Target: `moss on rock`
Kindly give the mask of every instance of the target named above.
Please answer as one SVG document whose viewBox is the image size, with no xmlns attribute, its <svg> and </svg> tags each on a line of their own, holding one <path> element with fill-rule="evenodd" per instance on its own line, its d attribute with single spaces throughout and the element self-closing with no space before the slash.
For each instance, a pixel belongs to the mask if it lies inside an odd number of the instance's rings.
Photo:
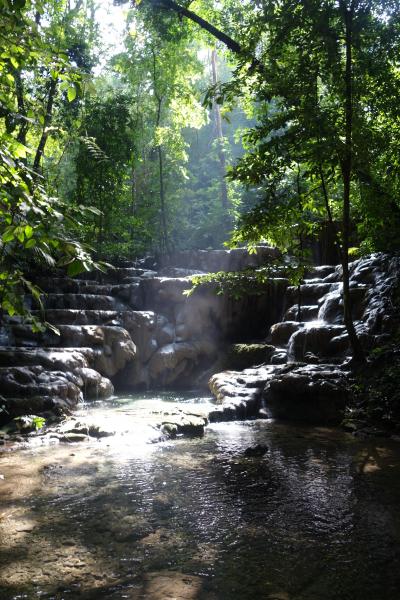
<svg viewBox="0 0 400 600">
<path fill-rule="evenodd" d="M 268 344 L 260 343 L 255 343 L 253 344 L 234 344 L 229 347 L 226 355 L 223 360 L 223 369 L 240 370 L 267 362 L 272 353 L 275 349 L 274 347 Z"/>
</svg>

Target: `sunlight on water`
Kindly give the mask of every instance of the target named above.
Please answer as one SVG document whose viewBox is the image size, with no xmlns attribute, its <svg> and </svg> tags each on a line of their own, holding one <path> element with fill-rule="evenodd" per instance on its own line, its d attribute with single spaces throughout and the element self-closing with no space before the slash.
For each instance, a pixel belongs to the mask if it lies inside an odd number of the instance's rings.
<svg viewBox="0 0 400 600">
<path fill-rule="evenodd" d="M 58 600 L 71 598 L 94 599 L 165 600 L 172 597 L 187 600 L 396 600 L 400 582 L 400 451 L 396 443 L 355 440 L 352 436 L 324 428 L 308 428 L 267 421 L 234 422 L 208 425 L 204 437 L 151 443 L 156 432 L 149 423 L 151 413 L 185 406 L 199 410 L 211 399 L 191 394 L 148 394 L 122 397 L 83 408 L 78 415 L 117 431 L 116 435 L 88 443 L 70 444 L 0 455 L 0 504 L 0 600 L 20 598 Z M 259 447 L 261 452 L 249 455 L 248 449 Z"/>
<path fill-rule="evenodd" d="M 206 415 L 214 405 L 210 396 L 196 393 L 175 394 L 171 392 L 143 392 L 145 393 L 117 397 L 107 400 L 85 405 L 76 414 L 77 418 L 82 418 L 103 430 L 114 433 L 115 435 L 101 439 L 98 443 L 111 447 L 122 454 L 127 455 L 133 451 L 136 455 L 138 451 L 144 454 L 151 452 L 149 445 L 166 439 L 158 427 L 161 418 L 167 421 L 169 417 L 178 415 L 182 412 L 193 414 Z"/>
<path fill-rule="evenodd" d="M 322 328 L 320 327 L 326 326 L 326 322 L 322 319 L 314 319 L 316 320 L 309 321 L 304 324 L 305 329 Z"/>
</svg>

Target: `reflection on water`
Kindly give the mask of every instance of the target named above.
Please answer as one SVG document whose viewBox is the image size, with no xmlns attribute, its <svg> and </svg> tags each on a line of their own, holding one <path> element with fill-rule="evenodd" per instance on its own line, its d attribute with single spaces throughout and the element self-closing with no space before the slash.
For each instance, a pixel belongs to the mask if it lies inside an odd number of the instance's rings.
<svg viewBox="0 0 400 600">
<path fill-rule="evenodd" d="M 145 422 L 141 414 L 150 407 L 155 411 L 178 397 L 153 397 L 114 400 L 111 405 L 100 404 L 87 410 L 94 419 L 110 419 L 117 434 L 100 442 L 30 450 L 0 457 L 0 472 L 6 477 L 0 481 L 1 506 L 0 511 L 0 597 L 9 600 L 15 598 L 71 598 L 215 600 L 395 600 L 400 597 L 400 453 L 397 446 L 374 441 L 360 442 L 345 434 L 325 429 L 312 429 L 262 421 L 221 424 L 208 427 L 204 438 L 151 444 L 141 430 Z M 248 457 L 243 454 L 247 447 L 258 444 L 269 447 L 264 456 Z M 199 406 L 195 398 L 183 396 L 177 400 Z"/>
</svg>

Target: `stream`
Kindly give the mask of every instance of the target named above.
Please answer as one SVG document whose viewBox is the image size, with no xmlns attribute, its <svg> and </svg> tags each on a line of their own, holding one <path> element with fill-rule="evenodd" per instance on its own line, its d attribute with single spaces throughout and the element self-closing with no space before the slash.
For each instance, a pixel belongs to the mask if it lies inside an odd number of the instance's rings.
<svg viewBox="0 0 400 600">
<path fill-rule="evenodd" d="M 339 430 L 301 426 L 265 420 L 208 425 L 204 437 L 155 442 L 155 434 L 147 414 L 178 405 L 206 407 L 211 399 L 196 394 L 148 393 L 94 403 L 80 408 L 78 415 L 88 416 L 96 423 L 107 422 L 116 435 L 83 443 L 40 446 L 0 454 L 0 600 L 27 599 L 234 600 L 397 600 L 400 596 L 400 442 L 378 439 L 358 439 Z"/>
</svg>

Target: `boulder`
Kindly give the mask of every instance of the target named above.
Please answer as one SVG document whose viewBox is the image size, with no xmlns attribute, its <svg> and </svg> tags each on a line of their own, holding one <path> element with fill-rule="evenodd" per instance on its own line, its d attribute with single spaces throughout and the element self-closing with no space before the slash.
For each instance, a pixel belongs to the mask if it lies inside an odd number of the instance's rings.
<svg viewBox="0 0 400 600">
<path fill-rule="evenodd" d="M 0 420 L 4 422 L 18 416 L 29 414 L 36 414 L 41 415 L 48 412 L 52 412 L 59 415 L 69 413 L 77 404 L 81 398 L 80 386 L 83 382 L 74 375 L 58 371 L 47 371 L 39 365 L 28 367 L 14 367 L 0 368 L 0 387 L 3 397 L 1 401 L 3 409 L 0 413 Z"/>
<path fill-rule="evenodd" d="M 135 358 L 136 352 L 136 346 L 132 341 L 128 333 L 125 329 L 117 327 L 102 328 L 103 338 L 103 346 L 94 354 L 93 366 L 98 372 L 107 377 L 113 377 Z"/>
<path fill-rule="evenodd" d="M 154 386 L 164 385 L 168 386 L 172 384 L 182 385 L 187 378 L 198 364 L 206 357 L 211 358 L 215 353 L 215 349 L 211 343 L 205 341 L 199 342 L 195 341 L 190 343 L 184 342 L 168 344 L 159 349 L 151 358 L 148 367 L 148 373 L 149 379 Z"/>
<path fill-rule="evenodd" d="M 266 383 L 263 393 L 263 399 L 267 410 L 270 416 L 283 419 L 315 423 L 330 424 L 338 424 L 342 420 L 349 393 L 349 386 L 348 373 L 329 365 L 304 365 L 302 366 L 289 366 L 276 373 Z"/>
<path fill-rule="evenodd" d="M 91 437 L 98 439 L 108 437 L 115 435 L 115 432 L 110 429 L 107 429 L 100 425 L 92 422 L 87 419 L 75 420 L 77 419 L 72 418 L 59 425 L 55 430 L 57 434 L 61 436 L 61 440 L 66 436 L 81 436 L 82 439 L 77 438 L 63 441 L 84 441 Z"/>
<path fill-rule="evenodd" d="M 163 346 L 167 345 L 176 341 L 176 335 L 175 328 L 173 324 L 167 321 L 164 326 L 157 328 L 157 342 L 159 346 Z"/>
<path fill-rule="evenodd" d="M 209 381 L 209 385 L 210 389 L 220 406 L 209 413 L 209 417 L 210 422 L 249 418 L 257 416 L 264 416 L 260 412 L 262 405 L 262 393 L 265 383 L 282 367 L 274 366 L 262 366 L 260 367 L 246 369 L 242 371 L 226 371 L 213 375 Z"/>
<path fill-rule="evenodd" d="M 292 334 L 302 328 L 303 324 L 296 321 L 285 321 L 272 325 L 270 330 L 271 342 L 274 346 L 282 347 L 287 345 Z"/>
<path fill-rule="evenodd" d="M 202 436 L 204 433 L 204 429 L 208 422 L 206 417 L 200 415 L 192 414 L 183 411 L 179 411 L 178 413 L 162 417 L 162 421 L 160 425 L 160 430 L 169 437 L 173 438 L 179 435 L 184 435 L 188 437 L 193 437 Z"/>
<path fill-rule="evenodd" d="M 123 313 L 122 320 L 124 326 L 135 344 L 137 351 L 137 359 L 143 363 L 147 362 L 157 349 L 158 345 L 157 340 L 160 320 L 163 323 L 167 320 L 163 317 L 158 317 L 153 311 L 128 311 Z"/>
<path fill-rule="evenodd" d="M 236 370 L 249 368 L 255 365 L 258 365 L 269 362 L 271 356 L 275 349 L 272 345 L 262 343 L 252 344 L 234 344 L 228 347 L 226 351 L 226 355 L 220 360 L 221 369 Z"/>
<path fill-rule="evenodd" d="M 114 311 L 122 308 L 121 302 L 116 299 L 112 296 L 93 294 L 62 294 L 50 293 L 44 297 L 44 304 L 46 309 L 70 309 L 93 310 L 105 310 Z"/>
<path fill-rule="evenodd" d="M 5 366 L 28 366 L 39 365 L 48 370 L 58 370 L 66 372 L 72 372 L 76 369 L 82 367 L 89 367 L 89 361 L 93 356 L 93 351 L 89 348 L 82 348 L 76 349 L 72 348 L 64 349 L 42 348 L 12 348 L 2 347 L 0 350 L 0 367 Z"/>
<path fill-rule="evenodd" d="M 87 368 L 79 368 L 75 373 L 81 378 L 83 383 L 82 390 L 85 399 L 103 399 L 108 398 L 114 394 L 114 387 L 110 380 L 102 376 L 98 372 L 93 369 Z"/>
<path fill-rule="evenodd" d="M 335 355 L 340 347 L 330 344 L 335 337 L 341 335 L 345 330 L 344 326 L 338 325 L 329 325 L 321 323 L 314 326 L 304 327 L 300 329 L 291 336 L 288 349 L 288 353 L 289 361 L 293 362 L 298 361 L 303 361 L 306 354 L 311 352 L 321 358 L 328 358 Z"/>
<path fill-rule="evenodd" d="M 290 321 L 301 321 L 305 322 L 315 320 L 319 318 L 318 316 L 319 308 L 318 304 L 312 305 L 301 305 L 300 310 L 300 319 L 299 314 L 298 304 L 295 304 L 288 309 L 285 314 L 285 320 Z"/>
</svg>

